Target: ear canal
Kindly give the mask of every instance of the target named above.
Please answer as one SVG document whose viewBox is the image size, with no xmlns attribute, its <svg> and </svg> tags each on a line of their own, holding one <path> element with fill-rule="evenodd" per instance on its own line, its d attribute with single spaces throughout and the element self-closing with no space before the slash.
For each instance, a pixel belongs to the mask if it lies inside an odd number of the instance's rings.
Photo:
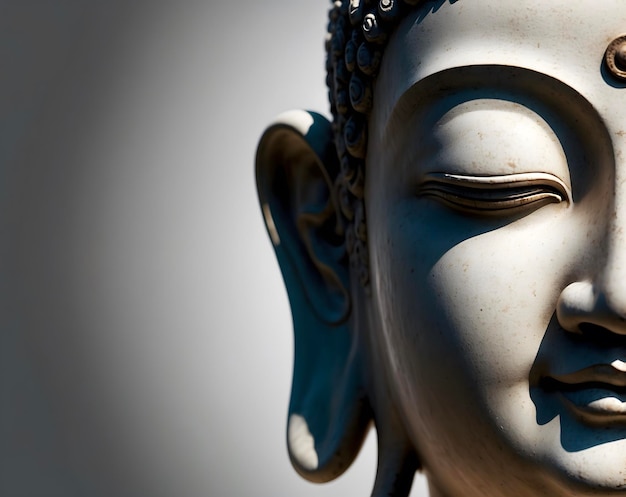
<svg viewBox="0 0 626 497">
<path fill-rule="evenodd" d="M 358 335 L 351 328 L 349 316 L 351 311 L 350 280 L 343 233 L 338 214 L 340 207 L 333 183 L 339 171 L 331 125 L 322 115 L 303 111 L 292 111 L 281 116 L 266 130 L 259 144 L 256 163 L 259 198 L 266 223 L 285 281 L 293 316 L 295 356 L 287 435 L 288 450 L 293 466 L 304 477 L 317 483 L 332 480 L 345 471 L 358 453 L 371 421 L 371 414 L 363 382 Z"/>
</svg>

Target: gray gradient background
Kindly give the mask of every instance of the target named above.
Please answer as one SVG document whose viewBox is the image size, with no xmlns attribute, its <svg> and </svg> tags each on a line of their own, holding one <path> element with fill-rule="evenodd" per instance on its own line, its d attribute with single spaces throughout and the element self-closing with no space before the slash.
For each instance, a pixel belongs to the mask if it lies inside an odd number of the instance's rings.
<svg viewBox="0 0 626 497">
<path fill-rule="evenodd" d="M 256 142 L 266 123 L 281 111 L 302 107 L 327 112 L 323 52 L 326 0 L 258 1 L 20 1 L 0 1 L 0 335 L 0 495 L 8 497 L 140 496 L 149 497 L 252 496 L 369 496 L 375 470 L 375 441 L 371 435 L 355 466 L 336 482 L 318 487 L 301 480 L 289 466 L 284 439 L 292 360 L 291 322 L 285 291 L 257 206 L 253 170 Z M 411 495 L 426 495 L 422 478 Z"/>
</svg>

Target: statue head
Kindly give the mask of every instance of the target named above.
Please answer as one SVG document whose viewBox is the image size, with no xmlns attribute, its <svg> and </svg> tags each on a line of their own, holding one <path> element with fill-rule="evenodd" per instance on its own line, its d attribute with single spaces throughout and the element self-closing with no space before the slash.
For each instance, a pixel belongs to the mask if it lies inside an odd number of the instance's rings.
<svg viewBox="0 0 626 497">
<path fill-rule="evenodd" d="M 311 481 L 327 481 L 341 474 L 356 456 L 370 424 L 377 428 L 379 459 L 373 495 L 407 496 L 416 470 L 424 470 L 433 496 L 557 496 L 626 495 L 626 113 L 626 40 L 626 13 L 620 0 L 553 1 L 521 0 L 358 1 L 335 1 L 330 12 L 327 70 L 333 123 L 313 112 L 295 111 L 280 116 L 264 133 L 257 152 L 257 180 L 261 205 L 289 295 L 294 324 L 295 362 L 287 432 L 289 454 L 296 470 Z"/>
</svg>

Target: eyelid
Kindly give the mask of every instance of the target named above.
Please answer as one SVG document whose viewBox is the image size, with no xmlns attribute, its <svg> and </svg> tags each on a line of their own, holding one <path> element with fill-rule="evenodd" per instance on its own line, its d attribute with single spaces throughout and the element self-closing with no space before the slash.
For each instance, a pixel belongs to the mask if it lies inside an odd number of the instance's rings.
<svg viewBox="0 0 626 497">
<path fill-rule="evenodd" d="M 569 187 L 557 177 L 551 174 L 538 172 L 488 176 L 476 176 L 434 172 L 426 175 L 419 188 L 419 196 L 435 196 L 451 207 L 462 210 L 498 213 L 504 211 L 533 205 L 537 207 L 549 203 L 558 203 L 565 201 L 570 205 L 572 196 Z"/>
</svg>

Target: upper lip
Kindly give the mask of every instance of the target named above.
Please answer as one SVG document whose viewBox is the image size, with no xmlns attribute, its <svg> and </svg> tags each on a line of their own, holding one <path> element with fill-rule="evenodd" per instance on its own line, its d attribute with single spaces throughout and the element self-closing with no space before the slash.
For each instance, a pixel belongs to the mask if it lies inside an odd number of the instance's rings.
<svg viewBox="0 0 626 497">
<path fill-rule="evenodd" d="M 573 372 L 562 374 L 550 374 L 545 378 L 552 381 L 549 383 L 557 382 L 563 386 L 577 389 L 591 387 L 591 384 L 600 384 L 610 388 L 622 389 L 626 388 L 626 363 L 619 360 L 615 360 L 610 364 L 596 364 Z"/>
</svg>

